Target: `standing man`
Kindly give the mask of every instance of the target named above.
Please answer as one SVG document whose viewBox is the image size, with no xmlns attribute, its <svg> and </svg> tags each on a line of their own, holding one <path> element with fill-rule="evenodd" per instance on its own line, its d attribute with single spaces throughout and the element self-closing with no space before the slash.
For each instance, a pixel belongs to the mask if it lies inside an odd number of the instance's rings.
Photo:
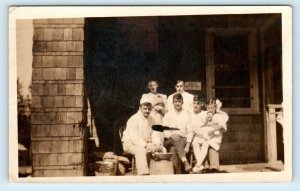
<svg viewBox="0 0 300 191">
<path fill-rule="evenodd" d="M 180 80 L 177 80 L 175 87 L 176 91 L 175 93 L 170 95 L 167 100 L 167 108 L 168 110 L 172 110 L 174 109 L 173 100 L 173 96 L 178 93 L 180 93 L 182 95 L 184 102 L 182 108 L 191 113 L 193 112 L 193 95 L 189 93 L 185 92 L 184 81 Z"/>
<path fill-rule="evenodd" d="M 138 112 L 132 116 L 131 116 L 126 125 L 126 129 L 123 134 L 122 143 L 123 141 L 123 147 L 124 151 L 133 154 L 136 160 L 136 164 L 137 170 L 138 175 L 149 175 L 148 154 L 154 153 L 154 152 L 162 150 L 162 146 L 160 143 L 160 138 L 156 131 L 152 131 L 152 126 L 154 122 L 153 118 L 149 116 L 152 108 L 151 102 L 152 101 L 146 98 L 142 98 L 140 101 L 140 104 Z"/>
<path fill-rule="evenodd" d="M 184 165 L 185 171 L 189 172 L 191 171 L 191 167 L 187 160 L 186 156 L 186 152 L 184 150 L 187 141 L 190 143 L 192 139 L 193 133 L 189 127 L 190 113 L 183 109 L 184 97 L 179 93 L 172 96 L 173 102 L 173 110 L 168 111 L 165 115 L 163 119 L 163 125 L 170 127 L 177 128 L 180 130 L 165 131 L 165 136 L 164 147 L 166 147 L 169 152 L 173 153 L 172 160 L 176 174 L 181 172 L 180 165 L 180 160 Z"/>
</svg>

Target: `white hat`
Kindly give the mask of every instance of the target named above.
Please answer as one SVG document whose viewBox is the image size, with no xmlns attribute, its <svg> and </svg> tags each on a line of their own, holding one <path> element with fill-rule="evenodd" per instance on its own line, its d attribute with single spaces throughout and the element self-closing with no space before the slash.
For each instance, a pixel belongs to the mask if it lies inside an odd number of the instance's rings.
<svg viewBox="0 0 300 191">
<path fill-rule="evenodd" d="M 151 105 L 151 100 L 148 98 L 143 96 L 140 101 L 140 105 L 146 103 L 150 103 Z"/>
</svg>

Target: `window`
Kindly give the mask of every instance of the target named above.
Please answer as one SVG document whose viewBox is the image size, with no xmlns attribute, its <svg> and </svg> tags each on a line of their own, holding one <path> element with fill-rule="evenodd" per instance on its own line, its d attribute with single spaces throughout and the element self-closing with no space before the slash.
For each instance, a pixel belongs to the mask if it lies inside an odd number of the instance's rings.
<svg viewBox="0 0 300 191">
<path fill-rule="evenodd" d="M 206 29 L 206 51 L 207 73 L 206 72 L 207 79 L 207 98 L 209 99 L 215 97 L 221 100 L 223 104 L 223 108 L 230 113 L 242 114 L 249 113 L 259 113 L 258 94 L 257 66 L 256 55 L 256 33 L 255 29 L 215 29 Z"/>
</svg>

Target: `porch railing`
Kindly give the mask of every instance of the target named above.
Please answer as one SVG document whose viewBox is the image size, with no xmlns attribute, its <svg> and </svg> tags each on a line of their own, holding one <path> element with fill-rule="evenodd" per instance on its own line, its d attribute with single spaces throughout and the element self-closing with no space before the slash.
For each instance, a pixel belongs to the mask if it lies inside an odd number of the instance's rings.
<svg viewBox="0 0 300 191">
<path fill-rule="evenodd" d="M 282 105 L 278 104 L 268 104 L 267 107 L 267 152 L 268 162 L 271 163 L 276 163 L 278 159 L 277 156 L 277 141 L 276 122 L 277 122 L 281 124 L 284 129 L 283 118 L 283 110 Z"/>
</svg>

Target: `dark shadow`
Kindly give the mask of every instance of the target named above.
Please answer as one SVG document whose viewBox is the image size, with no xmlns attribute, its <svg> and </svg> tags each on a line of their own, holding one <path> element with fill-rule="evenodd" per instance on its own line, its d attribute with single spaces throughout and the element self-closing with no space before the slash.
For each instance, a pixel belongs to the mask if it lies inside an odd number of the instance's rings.
<svg viewBox="0 0 300 191">
<path fill-rule="evenodd" d="M 280 123 L 276 122 L 276 134 L 277 138 L 276 136 L 277 144 L 277 159 L 280 160 L 284 163 L 284 147 L 283 132 L 283 127 Z"/>
</svg>

